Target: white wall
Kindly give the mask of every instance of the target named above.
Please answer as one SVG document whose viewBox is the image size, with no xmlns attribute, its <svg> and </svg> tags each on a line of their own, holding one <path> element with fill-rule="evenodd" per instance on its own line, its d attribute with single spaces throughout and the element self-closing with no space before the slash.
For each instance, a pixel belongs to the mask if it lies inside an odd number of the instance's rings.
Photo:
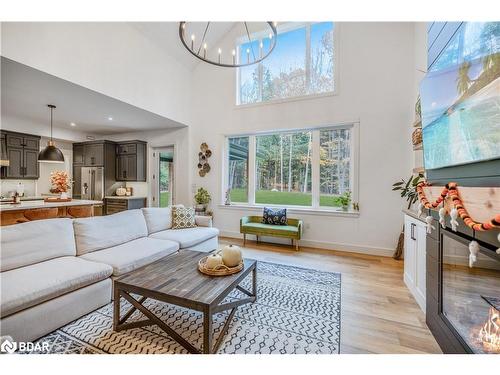
<svg viewBox="0 0 500 375">
<path fill-rule="evenodd" d="M 1 52 L 3 56 L 88 88 L 156 113 L 185 124 L 189 119 L 190 72 L 160 48 L 127 23 L 80 23 L 34 22 L 12 23 L 3 22 L 1 26 Z"/>
<path fill-rule="evenodd" d="M 359 192 L 360 215 L 357 219 L 334 216 L 292 215 L 303 219 L 306 227 L 303 244 L 321 247 L 390 255 L 393 251 L 402 225 L 401 200 L 398 195 L 391 191 L 391 183 L 410 174 L 412 163 L 411 143 L 408 126 L 413 120 L 414 86 L 414 25 L 410 23 L 343 23 L 339 27 L 338 64 L 339 74 L 338 95 L 328 97 L 243 108 L 235 108 L 235 70 L 213 67 L 207 64 L 200 64 L 195 70 L 193 80 L 193 120 L 190 135 L 191 153 L 196 154 L 199 143 L 207 142 L 214 152 L 211 161 L 212 171 L 204 178 L 198 177 L 196 166 L 191 162 L 192 183 L 206 187 L 215 199 L 212 205 L 215 212 L 215 225 L 220 228 L 223 234 L 237 236 L 239 231 L 239 218 L 251 212 L 218 207 L 222 187 L 219 182 L 221 174 L 220 153 L 223 135 L 275 129 L 300 128 L 354 121 L 360 121 L 360 151 Z M 230 50 L 227 44 L 223 50 Z"/>
</svg>

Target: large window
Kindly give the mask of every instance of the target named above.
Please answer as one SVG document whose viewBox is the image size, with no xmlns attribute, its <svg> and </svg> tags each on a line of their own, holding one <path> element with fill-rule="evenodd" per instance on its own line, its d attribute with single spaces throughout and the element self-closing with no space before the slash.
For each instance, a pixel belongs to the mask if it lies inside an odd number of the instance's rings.
<svg viewBox="0 0 500 375">
<path fill-rule="evenodd" d="M 228 139 L 228 182 L 227 186 L 230 193 L 231 202 L 248 202 L 248 168 L 249 146 L 249 137 L 232 137 Z"/>
<path fill-rule="evenodd" d="M 355 164 L 357 123 L 339 126 L 295 131 L 277 132 L 227 138 L 226 170 L 226 187 L 224 194 L 229 188 L 232 203 L 237 204 L 291 206 L 325 209 L 336 209 L 341 207 L 339 196 L 349 191 L 356 201 Z"/>
<path fill-rule="evenodd" d="M 311 177 L 312 131 L 306 132 L 282 133 L 258 136 L 256 138 L 256 176 L 255 203 L 311 206 L 312 202 L 311 187 Z"/>
<path fill-rule="evenodd" d="M 291 24 L 278 25 L 278 41 L 273 52 L 265 59 L 261 63 L 244 67 L 238 69 L 238 104 L 248 104 L 329 92 L 334 92 L 334 24 L 330 21 L 321 23 Z M 264 35 L 251 43 L 243 41 L 238 47 L 238 57 L 240 62 L 246 62 L 249 55 L 248 51 L 255 51 L 260 54 L 270 48 L 270 38 Z"/>
</svg>

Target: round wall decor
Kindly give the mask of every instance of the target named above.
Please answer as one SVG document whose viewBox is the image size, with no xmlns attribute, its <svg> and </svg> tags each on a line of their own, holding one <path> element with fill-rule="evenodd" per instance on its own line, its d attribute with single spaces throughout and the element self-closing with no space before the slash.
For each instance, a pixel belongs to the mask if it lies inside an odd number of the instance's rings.
<svg viewBox="0 0 500 375">
<path fill-rule="evenodd" d="M 199 170 L 199 174 L 202 178 L 203 177 L 208 173 L 209 173 L 211 169 L 208 160 L 212 154 L 212 152 L 209 148 L 207 144 L 208 143 L 203 142 L 200 146 L 200 150 L 201 150 L 198 154 L 199 159 L 198 162 L 197 166 Z"/>
</svg>

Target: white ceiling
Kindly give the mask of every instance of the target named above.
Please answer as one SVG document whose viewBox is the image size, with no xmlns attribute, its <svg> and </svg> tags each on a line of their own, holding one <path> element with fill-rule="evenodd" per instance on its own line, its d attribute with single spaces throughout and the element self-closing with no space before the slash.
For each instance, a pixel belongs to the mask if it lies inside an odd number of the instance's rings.
<svg viewBox="0 0 500 375">
<path fill-rule="evenodd" d="M 200 61 L 186 50 L 182 44 L 179 37 L 179 22 L 135 22 L 130 24 L 156 45 L 166 51 L 171 56 L 185 66 L 192 70 Z M 224 36 L 234 28 L 237 35 L 245 35 L 245 30 L 243 22 L 211 22 L 205 38 L 208 48 L 213 54 L 219 48 L 218 44 L 223 40 Z M 196 35 L 195 46 L 200 46 L 207 22 L 187 22 L 186 34 L 189 42 L 191 34 Z M 249 32 L 251 33 L 265 29 L 265 22 L 248 22 Z"/>
<path fill-rule="evenodd" d="M 1 57 L 1 104 L 2 114 L 44 124 L 49 124 L 49 111 L 46 104 L 53 104 L 57 106 L 54 115 L 54 127 L 70 129 L 84 132 L 104 135 L 122 133 L 140 130 L 154 130 L 180 127 L 184 125 L 164 117 L 59 78 L 3 57 Z M 70 122 L 76 123 L 76 127 L 71 127 Z M 110 122 L 109 117 L 113 117 Z"/>
</svg>

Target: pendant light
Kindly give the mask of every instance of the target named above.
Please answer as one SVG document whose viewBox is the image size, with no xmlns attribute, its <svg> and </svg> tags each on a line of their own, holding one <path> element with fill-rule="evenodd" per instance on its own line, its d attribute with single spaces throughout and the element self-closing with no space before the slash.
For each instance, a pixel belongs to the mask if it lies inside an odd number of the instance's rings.
<svg viewBox="0 0 500 375">
<path fill-rule="evenodd" d="M 56 163 L 64 163 L 64 156 L 60 150 L 54 144 L 53 137 L 53 111 L 56 107 L 55 105 L 49 104 L 47 105 L 50 109 L 50 139 L 48 142 L 46 148 L 39 152 L 38 159 L 39 162 Z"/>
</svg>

